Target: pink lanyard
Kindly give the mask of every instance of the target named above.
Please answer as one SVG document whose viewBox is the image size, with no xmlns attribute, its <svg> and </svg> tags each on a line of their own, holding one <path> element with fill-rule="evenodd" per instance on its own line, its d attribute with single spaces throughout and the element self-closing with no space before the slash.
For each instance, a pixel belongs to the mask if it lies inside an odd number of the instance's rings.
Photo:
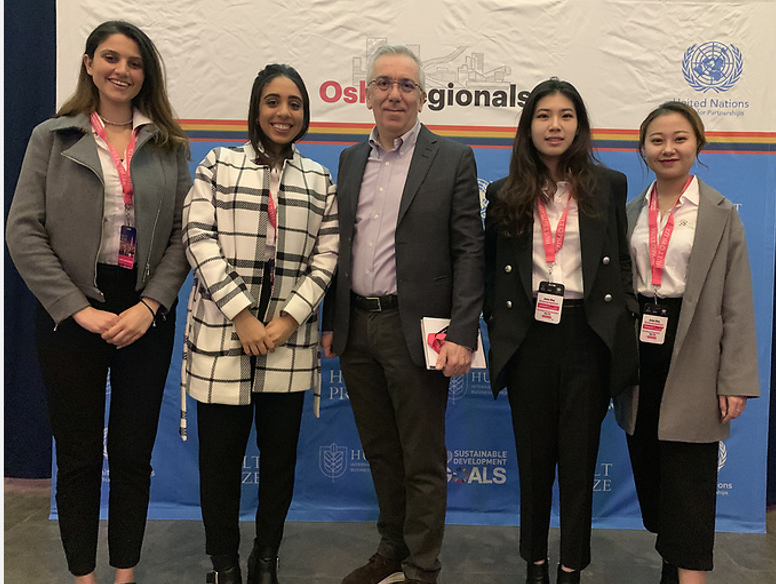
<svg viewBox="0 0 776 584">
<path fill-rule="evenodd" d="M 131 207 L 133 204 L 133 189 L 132 180 L 129 171 L 131 159 L 135 150 L 136 134 L 133 130 L 132 136 L 127 148 L 125 162 L 122 163 L 120 156 L 116 150 L 109 142 L 102 121 L 97 113 L 93 112 L 90 118 L 91 124 L 98 136 L 104 140 L 108 147 L 118 173 L 123 195 L 125 207 Z"/>
<path fill-rule="evenodd" d="M 662 274 L 667 253 L 667 249 L 674 229 L 674 213 L 679 203 L 679 200 L 690 184 L 694 176 L 690 175 L 676 203 L 670 212 L 666 224 L 658 242 L 658 206 L 657 185 L 656 182 L 650 194 L 648 213 L 649 239 L 649 250 L 652 278 L 652 285 L 655 289 L 659 288 L 662 282 Z"/>
<path fill-rule="evenodd" d="M 277 212 L 275 203 L 273 199 L 273 195 L 269 191 L 268 213 L 268 217 L 271 225 L 277 232 Z"/>
<path fill-rule="evenodd" d="M 543 239 L 546 261 L 549 267 L 550 275 L 555 261 L 555 255 L 562 247 L 564 242 L 567 217 L 572 194 L 570 192 L 562 215 L 557 225 L 554 239 L 545 205 L 541 198 L 537 200 Z"/>
</svg>

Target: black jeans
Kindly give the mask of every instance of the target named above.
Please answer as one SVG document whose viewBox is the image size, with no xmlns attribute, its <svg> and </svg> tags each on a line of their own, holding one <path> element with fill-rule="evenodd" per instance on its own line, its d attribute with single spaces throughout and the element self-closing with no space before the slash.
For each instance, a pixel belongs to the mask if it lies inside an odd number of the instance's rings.
<svg viewBox="0 0 776 584">
<path fill-rule="evenodd" d="M 148 506 L 151 469 L 150 461 L 157 430 L 160 409 L 174 342 L 175 326 L 174 306 L 169 315 L 130 346 L 119 349 L 82 328 L 71 318 L 63 322 L 54 330 L 54 322 L 41 307 L 38 312 L 36 326 L 37 351 L 48 396 L 48 409 L 56 447 L 57 469 L 56 497 L 60 531 L 69 569 L 75 576 L 88 574 L 95 569 L 102 479 L 104 433 L 107 429 L 106 449 L 109 465 L 110 484 L 108 537 L 110 564 L 117 568 L 131 568 L 139 562 Z M 101 264 L 98 269 L 98 286 L 107 298 L 105 303 L 91 301 L 95 308 L 118 313 L 138 302 L 140 294 L 135 291 L 136 271 Z M 106 380 L 110 380 L 110 407 L 107 428 L 105 422 Z"/>
<path fill-rule="evenodd" d="M 261 557 L 275 556 L 282 540 L 285 520 L 293 495 L 297 449 L 305 392 L 288 393 L 254 393 L 250 405 L 234 405 L 197 403 L 197 416 L 199 448 L 200 493 L 202 512 L 206 535 L 206 553 L 212 556 L 229 556 L 233 561 L 237 560 L 240 540 L 239 515 L 243 473 L 243 459 L 252 426 L 255 418 L 257 444 L 260 452 L 259 469 L 258 508 L 256 514 L 256 546 Z"/>
</svg>

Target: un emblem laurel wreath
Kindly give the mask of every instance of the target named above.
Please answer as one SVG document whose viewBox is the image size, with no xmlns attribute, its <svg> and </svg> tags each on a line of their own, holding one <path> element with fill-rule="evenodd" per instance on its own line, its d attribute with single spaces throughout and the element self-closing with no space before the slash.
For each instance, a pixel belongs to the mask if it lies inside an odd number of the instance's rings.
<svg viewBox="0 0 776 584">
<path fill-rule="evenodd" d="M 732 68 L 732 73 L 725 78 L 723 82 L 717 85 L 711 85 L 704 83 L 693 69 L 692 65 L 695 53 L 708 43 L 702 45 L 694 44 L 685 51 L 682 63 L 682 69 L 683 75 L 688 84 L 696 91 L 705 93 L 711 89 L 718 93 L 725 92 L 732 88 L 742 75 L 743 71 L 743 58 L 740 50 L 734 45 L 726 45 L 723 43 L 717 43 L 729 51 L 733 59 Z"/>
</svg>

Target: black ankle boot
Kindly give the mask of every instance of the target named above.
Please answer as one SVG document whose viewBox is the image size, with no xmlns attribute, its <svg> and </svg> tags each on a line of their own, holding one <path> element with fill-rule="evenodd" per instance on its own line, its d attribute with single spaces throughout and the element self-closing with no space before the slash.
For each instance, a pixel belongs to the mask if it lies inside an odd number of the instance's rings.
<svg viewBox="0 0 776 584">
<path fill-rule="evenodd" d="M 527 562 L 527 571 L 526 584 L 550 584 L 548 564 L 549 566 L 549 560 L 545 560 L 543 564 L 536 564 L 532 562 Z"/>
<path fill-rule="evenodd" d="M 255 546 L 249 557 L 248 566 L 247 584 L 279 584 L 277 576 L 278 561 L 277 552 L 270 552 L 263 555 Z"/>
<path fill-rule="evenodd" d="M 579 570 L 571 572 L 564 571 L 559 563 L 557 573 L 557 584 L 580 584 L 581 573 Z"/>
<path fill-rule="evenodd" d="M 237 565 L 230 568 L 223 570 L 208 572 L 206 582 L 209 584 L 242 584 L 242 578 L 240 566 Z"/>
<path fill-rule="evenodd" d="M 660 584 L 679 584 L 678 570 L 677 566 L 668 562 L 663 560 L 661 573 L 661 577 Z"/>
</svg>

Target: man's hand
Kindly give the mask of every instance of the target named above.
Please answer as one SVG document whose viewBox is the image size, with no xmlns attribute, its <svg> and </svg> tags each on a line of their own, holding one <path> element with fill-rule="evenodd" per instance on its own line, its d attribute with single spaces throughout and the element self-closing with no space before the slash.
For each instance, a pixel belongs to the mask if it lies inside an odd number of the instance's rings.
<svg viewBox="0 0 776 584">
<path fill-rule="evenodd" d="M 435 367 L 437 371 L 442 371 L 445 376 L 450 377 L 454 377 L 467 374 L 471 367 L 472 351 L 467 348 L 449 341 L 445 341 L 442 345 Z"/>
<path fill-rule="evenodd" d="M 274 351 L 275 346 L 273 342 L 270 338 L 264 325 L 251 313 L 249 308 L 244 308 L 233 320 L 235 329 L 243 347 L 244 352 L 248 355 L 265 355 L 269 352 Z"/>
<path fill-rule="evenodd" d="M 324 332 L 321 337 L 319 342 L 322 349 L 324 357 L 329 358 L 333 358 L 337 356 L 332 350 L 333 342 L 333 332 Z"/>
</svg>

